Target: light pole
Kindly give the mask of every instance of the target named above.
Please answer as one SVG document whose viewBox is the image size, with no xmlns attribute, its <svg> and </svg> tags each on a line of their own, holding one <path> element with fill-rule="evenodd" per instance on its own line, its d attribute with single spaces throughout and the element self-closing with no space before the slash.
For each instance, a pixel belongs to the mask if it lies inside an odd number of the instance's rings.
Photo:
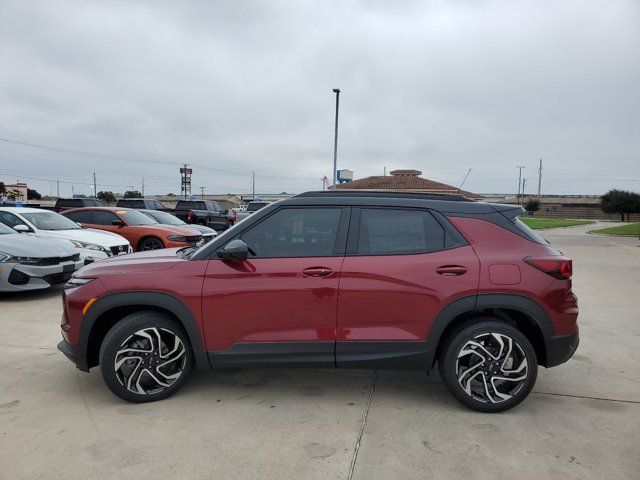
<svg viewBox="0 0 640 480">
<path fill-rule="evenodd" d="M 337 176 L 337 151 L 338 129 L 338 123 L 339 103 L 339 99 L 340 89 L 334 88 L 333 91 L 336 95 L 336 100 L 335 123 L 334 149 L 333 166 L 333 182 L 332 180 L 333 190 L 336 186 Z"/>
<path fill-rule="evenodd" d="M 519 205 L 521 204 L 520 197 L 520 193 L 522 182 L 522 169 L 527 167 L 523 166 L 517 166 L 515 167 L 519 169 L 518 189 L 517 200 Z"/>
</svg>

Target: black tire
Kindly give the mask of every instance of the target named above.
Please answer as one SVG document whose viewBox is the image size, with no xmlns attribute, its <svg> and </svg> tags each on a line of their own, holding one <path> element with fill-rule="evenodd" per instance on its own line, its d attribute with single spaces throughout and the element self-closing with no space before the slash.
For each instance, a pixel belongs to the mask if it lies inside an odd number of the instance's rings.
<svg viewBox="0 0 640 480">
<path fill-rule="evenodd" d="M 485 317 L 476 319 L 473 323 L 465 325 L 451 334 L 447 339 L 438 360 L 439 371 L 444 383 L 453 396 L 462 404 L 476 411 L 494 413 L 505 411 L 514 407 L 520 403 L 529 395 L 536 381 L 538 365 L 535 352 L 529 340 L 516 328 L 498 319 Z M 480 358 L 486 358 L 483 363 Z"/>
<path fill-rule="evenodd" d="M 138 248 L 139 251 L 146 251 L 160 249 L 165 248 L 165 246 L 161 239 L 154 237 L 146 237 L 139 243 Z"/>
<path fill-rule="evenodd" d="M 159 312 L 146 311 L 129 314 L 113 326 L 105 336 L 100 349 L 99 362 L 104 381 L 113 393 L 124 400 L 135 403 L 142 403 L 160 400 L 168 397 L 180 389 L 187 380 L 194 368 L 194 359 L 189 339 L 181 326 L 169 316 Z M 118 369 L 116 361 L 120 364 Z M 182 354 L 181 345 L 184 350 Z"/>
</svg>

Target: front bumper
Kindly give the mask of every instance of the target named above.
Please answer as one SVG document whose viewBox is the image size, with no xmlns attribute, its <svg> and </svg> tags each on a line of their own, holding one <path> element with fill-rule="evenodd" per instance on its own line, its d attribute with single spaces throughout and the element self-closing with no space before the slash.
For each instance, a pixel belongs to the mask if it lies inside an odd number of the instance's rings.
<svg viewBox="0 0 640 480">
<path fill-rule="evenodd" d="M 65 262 L 54 265 L 43 266 L 11 263 L 4 263 L 0 265 L 0 291 L 10 292 L 42 289 L 46 289 L 53 285 L 61 285 L 65 283 L 75 271 L 82 267 L 84 263 L 81 259 L 75 262 Z M 21 276 L 19 283 L 9 281 L 13 271 L 14 277 Z"/>
<path fill-rule="evenodd" d="M 561 335 L 548 338 L 546 342 L 546 363 L 544 366 L 548 368 L 556 366 L 566 362 L 571 358 L 577 349 L 579 344 L 579 333 L 576 331 L 575 333 L 568 335 Z"/>
<path fill-rule="evenodd" d="M 75 364 L 78 369 L 85 372 L 89 372 L 89 369 L 86 363 L 81 362 L 79 358 L 76 354 L 74 347 L 68 343 L 64 339 L 57 344 L 58 350 L 62 352 L 71 362 Z"/>
</svg>

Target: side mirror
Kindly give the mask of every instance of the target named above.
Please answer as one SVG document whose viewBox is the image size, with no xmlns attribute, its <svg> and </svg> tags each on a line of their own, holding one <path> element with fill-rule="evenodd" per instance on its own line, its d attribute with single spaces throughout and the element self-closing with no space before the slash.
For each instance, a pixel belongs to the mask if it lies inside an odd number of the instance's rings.
<svg viewBox="0 0 640 480">
<path fill-rule="evenodd" d="M 116 220 L 112 221 L 112 223 L 113 226 L 124 227 L 125 225 L 125 223 L 123 221 L 119 220 Z"/>
<path fill-rule="evenodd" d="M 16 231 L 20 233 L 26 233 L 30 231 L 29 227 L 23 224 L 18 224 L 20 225 L 16 225 L 12 228 Z"/>
<path fill-rule="evenodd" d="M 218 256 L 223 259 L 241 261 L 245 261 L 248 257 L 249 252 L 249 248 L 246 243 L 239 239 L 235 239 L 226 244 L 224 248 L 217 252 Z"/>
</svg>

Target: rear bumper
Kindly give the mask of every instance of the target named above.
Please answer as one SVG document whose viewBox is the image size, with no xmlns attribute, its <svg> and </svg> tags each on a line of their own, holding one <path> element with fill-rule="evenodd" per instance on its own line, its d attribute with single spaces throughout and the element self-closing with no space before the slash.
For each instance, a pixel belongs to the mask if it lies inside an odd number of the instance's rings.
<svg viewBox="0 0 640 480">
<path fill-rule="evenodd" d="M 548 368 L 556 366 L 566 362 L 571 358 L 577 349 L 579 344 L 579 332 L 568 335 L 554 336 L 549 338 L 546 342 L 546 363 L 544 366 Z"/>
</svg>

